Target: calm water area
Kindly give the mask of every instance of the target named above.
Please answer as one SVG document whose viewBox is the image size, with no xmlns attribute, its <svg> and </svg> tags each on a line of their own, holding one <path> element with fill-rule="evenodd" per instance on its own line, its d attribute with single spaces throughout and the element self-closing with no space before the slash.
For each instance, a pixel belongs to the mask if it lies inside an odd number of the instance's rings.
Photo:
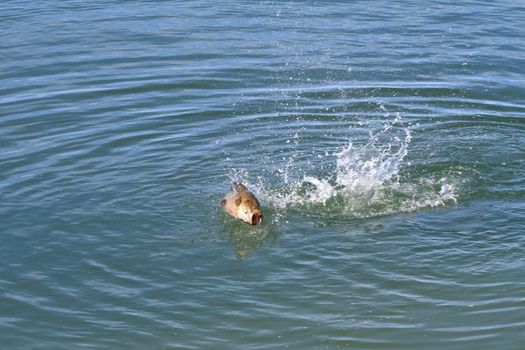
<svg viewBox="0 0 525 350">
<path fill-rule="evenodd" d="M 6 1 L 0 3 L 0 349 L 492 349 L 525 349 L 525 3 L 521 1 L 138 1 Z M 219 203 L 234 181 L 241 181 L 259 198 L 265 216 L 262 225 L 252 226 L 226 215 Z"/>
</svg>

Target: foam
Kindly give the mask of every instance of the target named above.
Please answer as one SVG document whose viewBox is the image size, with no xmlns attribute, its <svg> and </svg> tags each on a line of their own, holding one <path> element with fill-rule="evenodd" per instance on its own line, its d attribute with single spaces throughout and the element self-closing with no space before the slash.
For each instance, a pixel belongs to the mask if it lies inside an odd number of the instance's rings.
<svg viewBox="0 0 525 350">
<path fill-rule="evenodd" d="M 312 157 L 302 170 L 301 164 L 289 164 L 296 157 L 292 155 L 283 167 L 275 166 L 279 178 L 278 185 L 274 183 L 267 183 L 266 179 L 259 177 L 256 182 L 251 182 L 246 170 L 232 170 L 230 178 L 239 179 L 247 184 L 266 205 L 279 210 L 288 209 L 314 210 L 322 215 L 366 218 L 381 215 L 387 215 L 443 206 L 457 201 L 457 186 L 445 177 L 435 178 L 431 177 L 403 176 L 403 168 L 411 164 L 405 160 L 409 152 L 409 147 L 412 140 L 412 129 L 404 124 L 398 115 L 395 119 L 381 122 L 377 125 L 369 125 L 368 141 L 360 144 L 351 141 L 341 146 L 340 150 L 328 156 L 334 165 L 328 173 L 318 175 L 310 174 L 312 165 L 319 157 Z"/>
</svg>

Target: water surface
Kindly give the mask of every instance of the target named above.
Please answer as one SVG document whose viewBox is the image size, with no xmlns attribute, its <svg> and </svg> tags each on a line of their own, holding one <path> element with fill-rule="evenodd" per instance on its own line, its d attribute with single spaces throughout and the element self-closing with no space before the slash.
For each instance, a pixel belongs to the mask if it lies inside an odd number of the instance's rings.
<svg viewBox="0 0 525 350">
<path fill-rule="evenodd" d="M 151 2 L 8 1 L 0 5 L 0 253 L 0 331 L 5 349 L 268 349 L 279 348 L 302 349 L 521 349 L 525 341 L 525 93 L 524 6 L 518 2 L 383 1 L 216 2 L 203 1 Z M 235 179 L 244 182 L 261 199 L 266 223 L 253 228 L 223 214 L 219 201 Z"/>
</svg>

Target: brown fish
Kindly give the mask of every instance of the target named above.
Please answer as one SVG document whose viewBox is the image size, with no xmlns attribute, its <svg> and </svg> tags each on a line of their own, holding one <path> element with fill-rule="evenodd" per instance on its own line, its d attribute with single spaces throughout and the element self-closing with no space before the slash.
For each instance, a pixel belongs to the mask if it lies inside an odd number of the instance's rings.
<svg viewBox="0 0 525 350">
<path fill-rule="evenodd" d="M 226 194 L 224 198 L 221 200 L 221 204 L 228 213 L 234 217 L 243 220 L 243 221 L 252 225 L 261 224 L 263 217 L 258 200 L 244 185 L 239 182 L 234 183 L 236 187 L 235 192 L 232 187 Z"/>
</svg>

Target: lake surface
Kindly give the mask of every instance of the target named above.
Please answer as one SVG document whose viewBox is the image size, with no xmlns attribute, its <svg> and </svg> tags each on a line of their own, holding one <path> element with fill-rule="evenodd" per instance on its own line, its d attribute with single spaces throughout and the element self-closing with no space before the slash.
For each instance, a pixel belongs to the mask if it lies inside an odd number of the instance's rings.
<svg viewBox="0 0 525 350">
<path fill-rule="evenodd" d="M 343 2 L 191 1 L 4 1 L 0 6 L 0 349 L 523 349 L 525 342 L 525 29 L 525 5 L 518 1 L 382 1 Z M 244 182 L 260 199 L 265 216 L 263 225 L 249 226 L 226 215 L 218 203 L 235 179 Z"/>
</svg>

